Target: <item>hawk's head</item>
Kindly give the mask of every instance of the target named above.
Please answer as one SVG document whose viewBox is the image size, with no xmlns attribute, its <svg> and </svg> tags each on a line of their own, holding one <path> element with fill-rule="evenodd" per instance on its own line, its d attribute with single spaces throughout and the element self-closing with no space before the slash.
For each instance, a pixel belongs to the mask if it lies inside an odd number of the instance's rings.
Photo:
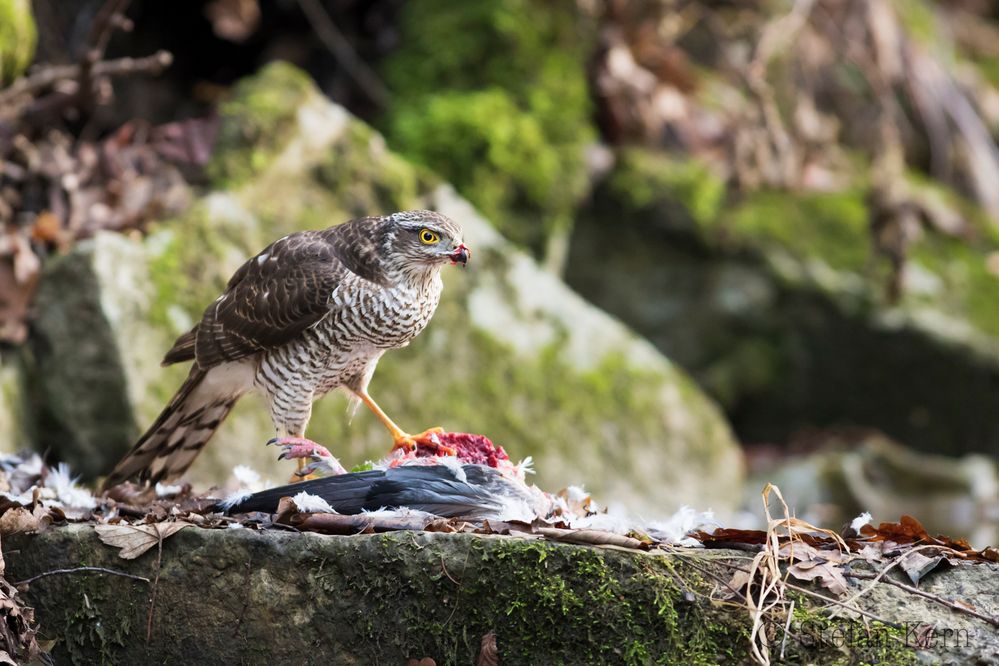
<svg viewBox="0 0 999 666">
<path fill-rule="evenodd" d="M 426 210 L 397 212 L 388 217 L 396 228 L 392 240 L 394 255 L 410 261 L 434 265 L 450 262 L 465 265 L 470 255 L 470 251 L 462 241 L 462 229 L 456 222 L 441 214 Z"/>
</svg>

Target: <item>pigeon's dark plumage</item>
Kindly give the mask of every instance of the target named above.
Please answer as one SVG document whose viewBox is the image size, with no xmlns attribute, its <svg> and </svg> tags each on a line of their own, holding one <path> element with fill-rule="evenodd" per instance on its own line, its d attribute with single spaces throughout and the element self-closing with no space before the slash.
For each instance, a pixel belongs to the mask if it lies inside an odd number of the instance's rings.
<svg viewBox="0 0 999 666">
<path fill-rule="evenodd" d="M 233 501 L 221 503 L 216 507 L 229 513 L 255 512 L 276 513 L 280 499 L 305 492 L 323 499 L 339 514 L 353 514 L 381 509 L 405 508 L 418 510 L 444 517 L 476 517 L 498 514 L 514 500 L 531 501 L 529 495 L 517 484 L 504 477 L 499 470 L 481 465 L 448 466 L 442 465 L 412 465 L 378 470 L 362 471 L 306 481 L 270 489 Z"/>
</svg>

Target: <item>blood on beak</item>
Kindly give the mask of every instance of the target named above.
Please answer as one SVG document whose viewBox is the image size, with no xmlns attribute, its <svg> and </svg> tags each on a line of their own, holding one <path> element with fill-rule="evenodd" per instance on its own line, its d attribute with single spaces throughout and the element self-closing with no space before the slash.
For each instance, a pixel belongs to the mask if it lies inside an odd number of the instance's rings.
<svg viewBox="0 0 999 666">
<path fill-rule="evenodd" d="M 464 244 L 460 244 L 449 256 L 453 266 L 459 263 L 463 266 L 466 265 L 471 253 L 469 249 Z"/>
</svg>

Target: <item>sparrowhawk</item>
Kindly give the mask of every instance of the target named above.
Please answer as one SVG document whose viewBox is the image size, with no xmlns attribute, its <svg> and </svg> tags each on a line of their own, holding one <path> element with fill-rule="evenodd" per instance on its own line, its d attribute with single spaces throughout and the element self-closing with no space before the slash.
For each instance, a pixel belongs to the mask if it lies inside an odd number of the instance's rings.
<svg viewBox="0 0 999 666">
<path fill-rule="evenodd" d="M 409 436 L 385 414 L 366 391 L 378 361 L 387 350 L 403 347 L 427 325 L 439 302 L 442 286 L 440 271 L 447 262 L 466 264 L 469 254 L 458 223 L 433 211 L 419 210 L 356 219 L 324 230 L 297 232 L 279 239 L 242 265 L 231 278 L 223 294 L 206 309 L 199 324 L 178 339 L 164 358 L 163 365 L 194 360 L 188 377 L 166 408 L 104 482 L 106 488 L 135 476 L 151 482 L 170 481 L 181 475 L 191 464 L 241 396 L 255 389 L 265 396 L 279 440 L 303 441 L 313 401 L 340 386 L 369 407 L 391 432 L 396 447 L 411 447 L 431 432 Z"/>
</svg>

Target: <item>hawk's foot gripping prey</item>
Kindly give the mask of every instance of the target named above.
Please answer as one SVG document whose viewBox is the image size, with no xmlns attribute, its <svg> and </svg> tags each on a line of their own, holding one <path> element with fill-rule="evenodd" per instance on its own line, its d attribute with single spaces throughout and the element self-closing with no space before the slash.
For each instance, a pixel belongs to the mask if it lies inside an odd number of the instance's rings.
<svg viewBox="0 0 999 666">
<path fill-rule="evenodd" d="M 151 483 L 170 482 L 185 472 L 242 395 L 254 391 L 264 394 L 276 431 L 285 436 L 305 433 L 314 400 L 339 387 L 361 398 L 390 430 L 398 447 L 435 445 L 432 431 L 411 437 L 398 428 L 366 394 L 379 359 L 387 351 L 405 346 L 425 328 L 437 307 L 442 290 L 441 269 L 449 263 L 466 265 L 471 252 L 463 243 L 461 226 L 437 212 L 418 210 L 357 219 L 323 230 L 297 232 L 279 239 L 242 265 L 229 281 L 224 292 L 206 309 L 198 325 L 180 337 L 164 358 L 164 364 L 193 361 L 188 378 L 162 413 L 105 480 L 105 489 L 136 476 Z"/>
<path fill-rule="evenodd" d="M 311 440 L 301 437 L 275 437 L 268 441 L 266 445 L 278 445 L 282 450 L 278 457 L 279 460 L 297 460 L 298 468 L 291 481 L 302 480 L 316 474 L 325 476 L 343 474 L 347 471 L 338 460 L 331 454 L 327 448 Z"/>
<path fill-rule="evenodd" d="M 420 446 L 432 449 L 439 455 L 456 455 L 456 450 L 452 447 L 443 444 L 439 436 L 445 432 L 442 427 L 431 428 L 417 435 L 411 435 L 405 432 L 389 418 L 376 402 L 365 392 L 359 392 L 357 396 L 374 414 L 390 432 L 393 438 L 393 446 L 390 452 L 394 452 L 398 450 L 415 451 Z"/>
<path fill-rule="evenodd" d="M 457 450 L 453 447 L 444 444 L 441 436 L 445 434 L 445 430 L 441 427 L 434 427 L 416 435 L 410 435 L 403 432 L 395 436 L 394 444 L 390 452 L 401 450 L 405 452 L 415 451 L 419 449 L 432 451 L 436 455 L 457 456 Z"/>
</svg>

